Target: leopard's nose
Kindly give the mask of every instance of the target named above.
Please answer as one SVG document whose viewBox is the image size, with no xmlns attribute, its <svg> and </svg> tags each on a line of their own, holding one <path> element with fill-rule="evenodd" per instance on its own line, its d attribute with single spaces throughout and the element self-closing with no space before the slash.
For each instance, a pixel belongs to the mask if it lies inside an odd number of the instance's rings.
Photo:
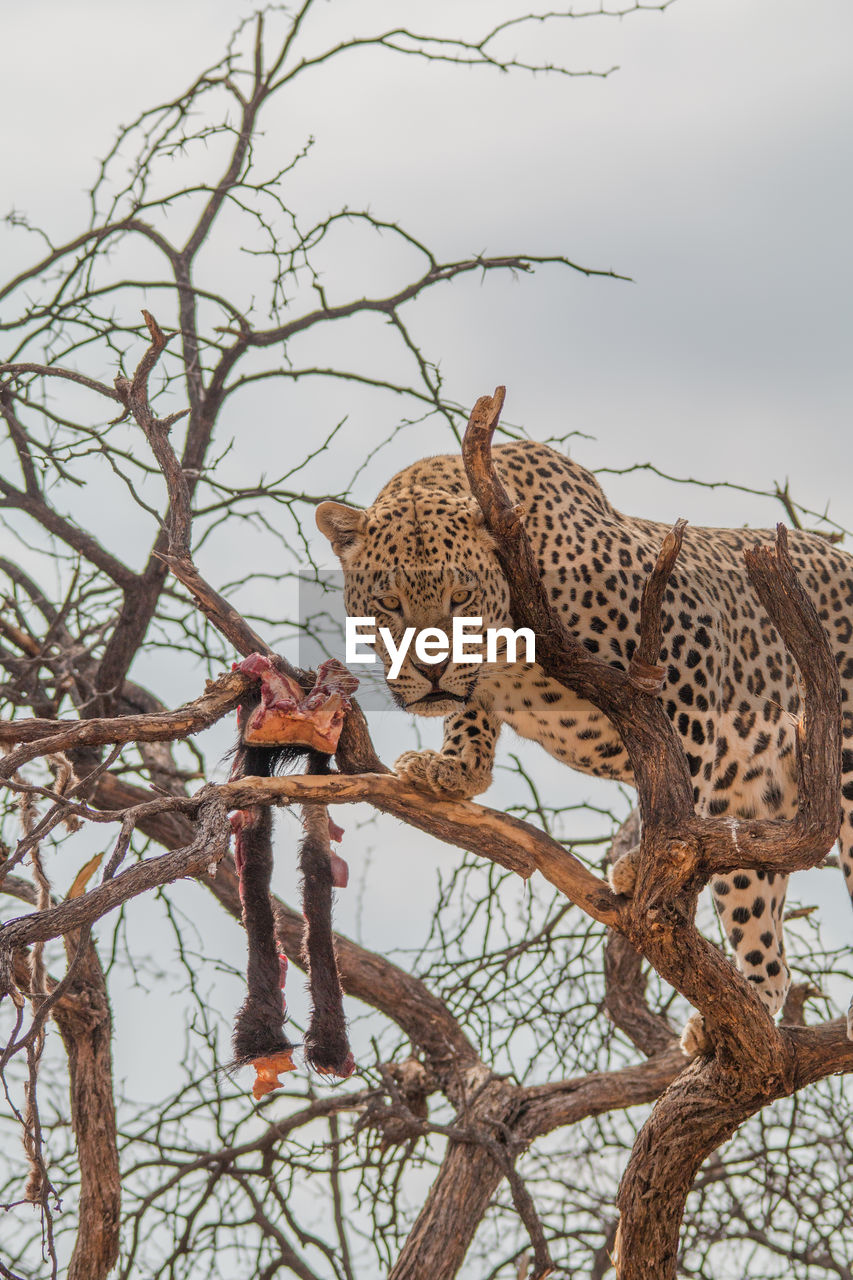
<svg viewBox="0 0 853 1280">
<path fill-rule="evenodd" d="M 411 666 L 420 674 L 432 683 L 435 688 L 438 688 L 441 677 L 447 669 L 450 662 L 450 654 L 436 662 L 428 664 L 417 662 L 411 659 Z"/>
</svg>

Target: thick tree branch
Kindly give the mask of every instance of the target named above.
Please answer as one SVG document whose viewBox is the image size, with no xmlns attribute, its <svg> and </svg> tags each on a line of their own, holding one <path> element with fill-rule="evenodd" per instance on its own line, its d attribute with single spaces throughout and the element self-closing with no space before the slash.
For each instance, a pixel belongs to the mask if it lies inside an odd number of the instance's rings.
<svg viewBox="0 0 853 1280">
<path fill-rule="evenodd" d="M 606 713 L 620 733 L 630 758 L 643 818 L 637 886 L 629 908 L 617 925 L 670 983 L 702 1011 L 716 1041 L 716 1058 L 696 1063 L 675 1081 L 657 1104 L 636 1145 L 621 1188 L 620 1280 L 674 1277 L 680 1220 L 686 1195 L 703 1160 L 748 1117 L 767 1102 L 790 1092 L 803 1074 L 803 1056 L 814 1059 L 815 1041 L 806 1030 L 795 1046 L 789 1032 L 777 1030 L 755 996 L 721 956 L 698 934 L 692 922 L 697 890 L 713 869 L 752 867 L 781 871 L 818 863 L 837 836 L 840 780 L 840 698 L 838 673 L 826 635 L 788 557 L 784 530 L 779 528 L 775 551 L 746 552 L 748 571 L 763 604 L 798 663 L 805 687 L 805 712 L 798 727 L 799 807 L 793 822 L 697 819 L 683 749 L 655 694 L 665 674 L 657 665 L 664 589 L 681 545 L 683 526 L 680 522 L 666 539 L 643 595 L 638 650 L 627 673 L 588 655 L 578 638 L 568 632 L 546 598 L 541 572 L 523 527 L 523 509 L 514 507 L 491 461 L 491 442 L 505 397 L 502 387 L 491 397 L 482 397 L 473 409 L 462 447 L 466 469 L 509 585 L 513 621 L 536 630 L 538 663 L 547 674 Z M 848 1070 L 853 1066 L 853 1044 L 840 1049 Z M 827 1055 L 823 1074 L 836 1069 Z"/>
<path fill-rule="evenodd" d="M 698 824 L 697 834 L 702 843 L 702 855 L 709 872 L 744 867 L 785 872 L 812 867 L 829 851 L 838 836 L 840 818 L 838 798 L 841 784 L 841 697 L 839 671 L 828 640 L 811 599 L 800 582 L 789 556 L 785 527 L 779 523 L 775 548 L 759 547 L 744 552 L 749 576 L 761 601 L 797 664 L 803 687 L 803 708 L 795 736 L 798 777 L 798 808 L 792 822 L 731 822 L 728 841 L 717 823 L 707 820 Z"/>
<path fill-rule="evenodd" d="M 104 1280 L 116 1262 L 119 1244 L 120 1190 L 111 1048 L 112 1023 L 104 975 L 94 944 L 90 939 L 77 963 L 71 982 L 50 1009 L 58 1028 L 68 1057 L 71 1115 L 80 1171 L 77 1237 L 66 1280 Z M 15 984 L 27 995 L 31 980 L 30 967 L 23 951 L 16 951 L 12 960 Z M 74 932 L 64 939 L 69 962 L 76 956 L 78 937 Z M 57 984 L 49 982 L 49 991 Z"/>
<path fill-rule="evenodd" d="M 645 998 L 646 980 L 642 957 L 623 934 L 612 927 L 608 932 L 604 950 L 604 971 L 605 993 L 603 1008 L 610 1020 L 649 1058 L 673 1047 L 676 1037 L 665 1017 L 652 1011 Z M 607 860 L 612 864 L 639 846 L 641 833 L 638 809 L 634 809 L 616 833 Z"/>
<path fill-rule="evenodd" d="M 10 752 L 0 763 L 0 778 L 9 777 L 26 762 L 37 757 L 82 747 L 133 742 L 159 742 L 183 739 L 210 726 L 236 707 L 256 681 L 237 671 L 225 673 L 214 681 L 208 681 L 204 694 L 190 703 L 171 711 L 80 720 L 53 721 L 35 718 L 0 721 L 0 745 L 25 744 L 17 751 Z"/>
<path fill-rule="evenodd" d="M 846 1024 L 841 1019 L 816 1028 L 782 1028 L 780 1033 L 790 1066 L 788 1074 L 750 1084 L 747 1078 L 734 1088 L 731 1071 L 722 1071 L 715 1060 L 697 1059 L 661 1096 L 637 1140 L 619 1190 L 618 1202 L 622 1217 L 617 1243 L 619 1280 L 644 1280 L 675 1277 L 679 1228 L 687 1195 L 704 1160 L 734 1133 L 744 1120 L 771 1102 L 828 1075 L 853 1069 L 853 1044 L 846 1036 Z"/>
<path fill-rule="evenodd" d="M 462 448 L 469 482 L 497 544 L 497 550 L 510 590 L 512 616 L 516 624 L 530 626 L 537 635 L 537 660 L 547 674 L 603 710 L 619 731 L 631 759 L 645 833 L 654 829 L 658 846 L 671 835 L 677 844 L 669 882 L 661 882 L 659 865 L 655 872 L 658 883 L 670 898 L 674 890 L 694 882 L 697 888 L 715 871 L 744 867 L 784 872 L 819 864 L 837 836 L 840 775 L 839 677 L 825 632 L 789 560 L 783 532 L 777 538 L 777 552 L 747 552 L 748 569 L 765 607 L 801 666 L 807 706 L 798 737 L 802 739 L 800 808 L 794 824 L 779 821 L 698 819 L 695 814 L 689 773 L 681 745 L 652 689 L 638 688 L 630 671 L 626 673 L 589 654 L 579 640 L 566 630 L 547 598 L 540 571 L 523 527 L 523 512 L 512 505 L 491 459 L 491 443 L 504 401 L 504 389 L 499 387 L 493 397 L 481 397 L 472 411 Z M 638 651 L 648 665 L 659 641 L 661 594 L 680 547 L 683 527 L 680 522 L 665 542 L 645 594 Z"/>
<path fill-rule="evenodd" d="M 766 604 L 783 635 L 795 634 L 799 659 L 809 666 L 811 649 L 820 654 L 817 675 L 808 679 L 809 711 L 805 719 L 806 755 L 826 769 L 812 769 L 806 783 L 821 796 L 806 805 L 807 818 L 796 824 L 755 820 L 727 822 L 695 817 L 691 783 L 682 746 L 659 701 L 644 681 L 589 654 L 578 638 L 568 632 L 548 601 L 540 570 L 523 526 L 523 511 L 514 507 L 493 465 L 491 443 L 504 401 L 503 387 L 492 397 L 481 397 L 472 411 L 462 450 L 469 482 L 492 535 L 508 583 L 514 623 L 534 628 L 537 638 L 537 661 L 547 674 L 599 708 L 613 721 L 629 753 L 644 827 L 636 892 L 622 925 L 630 940 L 651 959 L 663 976 L 733 1036 L 747 1060 L 755 1039 L 743 1035 L 741 1004 L 744 999 L 757 1011 L 758 1002 L 738 980 L 733 985 L 728 966 L 689 924 L 693 900 L 726 849 L 733 859 L 729 865 L 781 870 L 820 862 L 837 834 L 837 799 L 840 782 L 838 678 L 824 631 L 798 583 L 781 544 L 775 561 L 754 557 Z M 665 542 L 645 594 L 639 648 L 644 666 L 649 669 L 660 635 L 659 612 L 665 583 L 677 556 L 683 530 L 679 524 Z M 782 621 L 787 598 L 796 591 L 795 622 Z M 769 1019 L 764 1017 L 768 1053 L 775 1058 Z"/>
</svg>

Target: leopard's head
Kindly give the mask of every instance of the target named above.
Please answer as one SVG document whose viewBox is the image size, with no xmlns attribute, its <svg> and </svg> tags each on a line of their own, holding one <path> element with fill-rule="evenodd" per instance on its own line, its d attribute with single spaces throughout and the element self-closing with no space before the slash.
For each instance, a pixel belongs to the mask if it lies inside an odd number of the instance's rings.
<svg viewBox="0 0 853 1280">
<path fill-rule="evenodd" d="M 346 613 L 351 617 L 376 619 L 376 628 L 387 628 L 398 647 L 407 627 L 416 629 L 398 676 L 390 680 L 391 654 L 379 637 L 375 649 L 383 662 L 389 690 L 397 703 L 414 714 L 444 717 L 467 702 L 487 665 L 483 662 L 453 661 L 452 655 L 429 664 L 414 652 L 418 634 L 434 627 L 452 640 L 453 618 L 483 619 L 471 632 L 510 626 L 508 587 L 478 505 L 470 495 L 434 489 L 405 488 L 384 495 L 365 511 L 330 501 L 319 504 L 316 513 L 318 527 L 330 541 L 343 569 Z M 485 658 L 485 647 L 466 640 L 465 654 Z"/>
</svg>

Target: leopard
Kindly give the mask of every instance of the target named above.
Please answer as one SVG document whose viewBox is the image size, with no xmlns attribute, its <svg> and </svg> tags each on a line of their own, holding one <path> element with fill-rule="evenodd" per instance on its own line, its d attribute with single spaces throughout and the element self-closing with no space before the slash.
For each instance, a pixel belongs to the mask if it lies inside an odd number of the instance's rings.
<svg viewBox="0 0 853 1280">
<path fill-rule="evenodd" d="M 802 705 L 796 667 L 747 576 L 743 551 L 774 540 L 772 530 L 688 526 L 663 599 L 660 663 L 666 672 L 660 698 L 684 748 L 698 812 L 710 816 L 791 818 L 797 807 L 796 732 Z M 420 459 L 393 476 L 366 510 L 327 500 L 316 508 L 316 521 L 342 566 L 346 614 L 385 626 L 397 645 L 406 626 L 449 633 L 455 615 L 483 622 L 483 629 L 511 628 L 509 590 L 495 547 L 470 488 L 461 456 L 448 454 Z M 388 649 L 376 644 L 394 703 L 417 716 L 444 718 L 442 749 L 406 750 L 395 763 L 396 775 L 435 797 L 469 799 L 489 789 L 498 737 L 505 726 L 579 772 L 634 783 L 625 744 L 603 711 L 548 677 L 538 665 L 502 648 L 490 663 L 473 649 L 425 662 L 410 647 L 394 681 L 388 679 Z M 641 594 L 669 526 L 616 511 L 593 473 L 549 445 L 525 439 L 496 445 L 491 452 L 495 471 L 521 515 L 552 606 L 587 651 L 625 671 L 638 643 Z M 839 860 L 848 889 L 853 893 L 853 557 L 821 535 L 796 529 L 787 533 L 791 559 L 828 633 L 842 685 L 842 768 Z M 738 969 L 773 1017 L 782 1009 L 790 985 L 782 922 L 788 877 L 767 870 L 742 870 L 712 877 L 711 894 Z M 711 1049 L 702 1018 L 694 1012 L 685 1029 L 681 1045 L 689 1056 Z M 636 852 L 620 859 L 609 874 L 614 891 L 630 895 L 636 873 Z"/>
</svg>

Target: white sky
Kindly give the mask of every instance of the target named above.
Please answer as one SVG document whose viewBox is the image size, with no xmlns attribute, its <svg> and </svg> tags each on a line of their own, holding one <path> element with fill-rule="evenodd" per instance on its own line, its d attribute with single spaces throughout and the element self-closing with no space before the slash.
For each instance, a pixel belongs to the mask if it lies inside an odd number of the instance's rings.
<svg viewBox="0 0 853 1280">
<path fill-rule="evenodd" d="M 534 280 L 469 283 L 438 291 L 408 315 L 460 400 L 467 403 L 499 381 L 509 385 L 507 415 L 540 436 L 575 427 L 598 437 L 574 452 L 586 463 L 613 465 L 648 458 L 664 469 L 764 486 L 790 474 L 794 492 L 811 506 L 830 500 L 838 518 L 853 523 L 843 464 L 849 462 L 851 254 L 850 69 L 853 11 L 846 0 L 680 0 L 666 12 L 570 23 L 555 32 L 556 51 L 576 67 L 622 68 L 607 80 L 514 77 L 420 65 L 410 59 L 358 55 L 304 84 L 310 93 L 264 124 L 274 146 L 316 137 L 315 155 L 295 176 L 297 196 L 320 209 L 344 201 L 400 221 L 450 256 L 524 248 L 561 252 L 588 266 L 611 267 L 634 278 L 631 285 L 542 271 Z M 190 72 L 216 57 L 240 7 L 232 2 L 120 4 L 75 2 L 4 6 L 2 27 L 7 56 L 3 76 L 2 201 L 48 224 L 55 239 L 78 228 L 84 208 L 82 194 L 115 129 L 143 106 L 183 86 Z M 708 523 L 775 520 L 777 512 L 717 497 L 666 495 L 634 477 L 608 485 L 624 509 L 667 517 L 674 509 Z M 473 21 L 505 6 L 479 3 L 383 5 L 337 1 L 318 10 L 328 30 L 392 14 L 421 29 L 439 29 L 447 13 Z M 0 237 L 0 264 L 5 272 L 32 248 L 19 232 Z M 366 478 L 364 500 L 395 465 Z"/>
<path fill-rule="evenodd" d="M 574 448 L 579 460 L 599 467 L 649 459 L 665 470 L 763 486 L 790 474 L 794 493 L 810 506 L 830 501 L 839 520 L 853 523 L 842 464 L 853 458 L 849 441 L 851 260 L 847 234 L 852 219 L 849 144 L 853 10 L 844 0 L 680 0 L 666 12 L 571 23 L 557 30 L 559 53 L 577 68 L 621 66 L 608 80 L 515 77 L 429 66 L 391 56 L 357 55 L 339 63 L 333 78 L 305 80 L 307 93 L 264 121 L 271 151 L 279 154 L 315 135 L 315 153 L 293 179 L 295 202 L 319 210 L 345 202 L 400 221 L 448 256 L 526 249 L 566 254 L 582 264 L 630 274 L 633 285 L 548 270 L 517 282 L 499 278 L 438 289 L 407 313 L 414 332 L 439 361 L 451 392 L 466 404 L 499 381 L 508 384 L 507 416 L 540 437 L 574 428 L 597 437 Z M 115 130 L 144 105 L 182 86 L 190 72 L 216 56 L 240 6 L 233 3 L 168 4 L 144 6 L 86 3 L 7 6 L 2 19 L 8 58 L 0 91 L 6 125 L 1 138 L 3 202 L 46 224 L 56 240 L 79 229 L 85 209 L 84 191 Z M 607 485 L 617 502 L 629 511 L 712 523 L 773 521 L 779 510 L 746 500 L 669 491 L 636 476 Z M 416 27 L 438 29 L 442 13 L 481 14 L 491 6 L 467 3 L 390 5 Z M 365 502 L 389 473 L 424 447 L 406 441 L 363 481 Z M 0 268 L 7 274 L 36 247 L 22 232 L 0 235 Z M 342 13 L 380 17 L 390 6 L 348 2 L 318 10 L 333 30 Z M 335 296 L 346 297 L 351 259 L 334 263 Z M 373 287 L 386 279 L 379 251 L 365 263 Z"/>
<path fill-rule="evenodd" d="M 313 156 L 293 177 L 292 198 L 310 213 L 348 203 L 402 223 L 448 257 L 520 251 L 565 254 L 579 263 L 631 275 L 631 284 L 550 270 L 516 281 L 498 277 L 440 288 L 406 313 L 413 332 L 441 365 L 449 395 L 467 405 L 499 383 L 508 385 L 507 417 L 542 439 L 574 428 L 594 437 L 573 442 L 573 454 L 586 465 L 618 467 L 647 459 L 665 471 L 765 488 L 789 476 L 795 498 L 853 528 L 851 420 L 851 157 L 853 6 L 844 0 L 679 0 L 666 12 L 570 23 L 552 34 L 554 53 L 579 69 L 621 67 L 607 79 L 505 76 L 373 55 L 353 57 L 312 80 L 264 121 L 269 152 L 287 157 L 313 133 Z M 80 229 L 86 210 L 84 193 L 116 129 L 146 106 L 176 92 L 219 54 L 241 6 L 233 0 L 41 3 L 2 5 L 0 37 L 5 53 L 0 89 L 0 214 L 13 207 L 47 226 L 56 242 Z M 615 503 L 633 514 L 711 524 L 772 524 L 782 508 L 743 495 L 673 487 L 643 474 L 604 480 Z M 453 852 L 385 823 L 395 855 L 373 861 L 371 893 L 390 910 L 365 940 L 371 946 L 409 943 L 416 924 L 399 910 L 401 857 L 410 904 L 429 901 L 435 864 L 451 865 Z M 341 451 L 354 459 L 371 439 L 372 401 L 337 389 L 303 420 L 310 397 L 270 390 L 251 403 L 259 421 L 239 424 L 249 459 L 272 419 L 295 422 L 299 433 L 321 431 L 349 411 L 353 418 Z M 446 30 L 451 19 L 473 28 L 507 6 L 468 0 L 384 4 L 337 0 L 318 9 L 318 36 L 394 16 L 421 30 Z M 334 301 L 384 283 L 401 263 L 348 252 L 344 243 L 327 276 Z M 357 497 L 366 503 L 394 469 L 441 447 L 417 429 L 366 470 Z M 553 796 L 612 798 L 612 790 L 575 777 L 532 750 L 524 758 Z M 829 928 L 849 937 L 848 911 L 834 877 L 812 873 L 793 896 L 836 900 Z M 0 275 L 6 278 L 29 261 L 36 242 L 0 225 Z M 373 728 L 388 760 L 411 738 L 406 720 L 379 716 Z M 364 356 L 387 339 L 376 326 L 364 325 L 335 349 Z M 202 566 L 215 581 L 245 558 L 244 549 L 218 549 L 219 560 Z M 356 895 L 343 895 L 337 916 L 341 929 L 357 932 Z M 237 246 L 217 267 L 237 287 L 241 268 Z M 158 689 L 187 696 L 167 674 Z M 344 852 L 358 864 L 358 836 Z"/>
</svg>

